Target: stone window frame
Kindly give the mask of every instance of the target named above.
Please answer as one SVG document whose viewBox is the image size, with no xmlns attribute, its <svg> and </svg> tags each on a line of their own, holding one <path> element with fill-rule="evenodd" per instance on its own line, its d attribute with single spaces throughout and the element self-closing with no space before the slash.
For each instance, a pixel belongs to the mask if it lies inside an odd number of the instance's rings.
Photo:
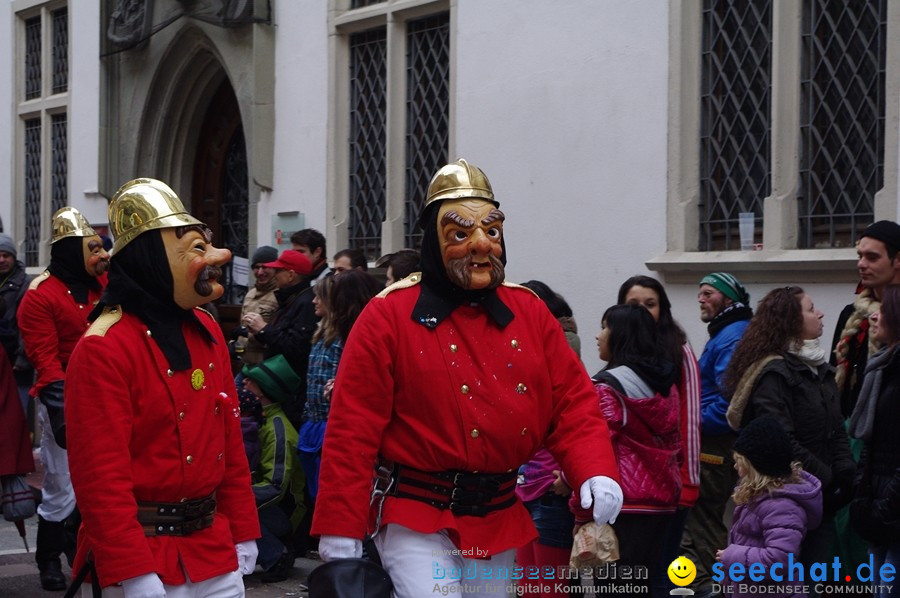
<svg viewBox="0 0 900 598">
<path fill-rule="evenodd" d="M 406 141 L 406 22 L 449 11 L 451 44 L 450 59 L 449 141 L 447 154 L 452 156 L 455 145 L 454 119 L 455 113 L 455 53 L 453 44 L 456 28 L 456 0 L 390 0 L 350 10 L 351 0 L 330 0 L 329 21 L 329 42 L 330 70 L 328 130 L 332 132 L 329 141 L 327 223 L 327 245 L 335 251 L 348 247 L 349 191 L 349 156 L 345 140 L 349 139 L 349 85 L 350 35 L 384 25 L 387 31 L 387 83 L 386 196 L 385 217 L 381 231 L 381 253 L 386 254 L 405 248 L 405 190 L 406 178 L 405 163 Z"/>
<path fill-rule="evenodd" d="M 660 272 L 671 282 L 696 282 L 697 276 L 713 270 L 727 270 L 740 275 L 742 281 L 765 283 L 789 280 L 796 282 L 852 282 L 856 280 L 854 248 L 798 249 L 799 224 L 796 197 L 800 179 L 801 110 L 800 101 L 803 0 L 779 0 L 772 5 L 772 25 L 771 194 L 764 199 L 762 249 L 758 251 L 699 251 L 700 76 L 701 17 L 702 3 L 698 0 L 671 0 L 669 16 L 670 55 L 667 159 L 668 163 L 666 252 L 645 262 L 649 269 Z M 875 195 L 875 219 L 900 220 L 900 201 L 898 185 L 898 147 L 900 143 L 900 3 L 890 2 L 888 6 L 888 40 L 886 63 L 886 81 L 884 185 Z"/>
<path fill-rule="evenodd" d="M 71 122 L 69 103 L 73 69 L 69 68 L 66 90 L 53 94 L 53 13 L 64 8 L 69 9 L 68 28 L 68 49 L 71 65 L 71 8 L 66 0 L 15 0 L 11 7 L 14 18 L 14 31 L 15 41 L 13 57 L 14 62 L 12 87 L 14 95 L 13 106 L 14 115 L 13 124 L 14 135 L 13 156 L 15 169 L 13 179 L 13 197 L 17 199 L 11 204 L 12 234 L 20 246 L 21 260 L 25 262 L 26 216 L 24 203 L 25 191 L 25 156 L 24 152 L 26 123 L 39 119 L 41 127 L 40 226 L 37 264 L 27 264 L 30 267 L 40 267 L 48 263 L 51 237 L 53 166 L 53 117 L 66 116 L 68 128 Z M 41 17 L 41 93 L 36 97 L 25 100 L 25 33 L 26 21 L 35 17 Z"/>
</svg>

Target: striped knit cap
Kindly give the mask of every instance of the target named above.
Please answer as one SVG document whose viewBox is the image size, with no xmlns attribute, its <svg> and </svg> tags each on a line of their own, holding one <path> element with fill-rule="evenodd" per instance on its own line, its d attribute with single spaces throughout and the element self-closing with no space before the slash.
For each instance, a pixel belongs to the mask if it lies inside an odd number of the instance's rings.
<svg viewBox="0 0 900 598">
<path fill-rule="evenodd" d="M 700 282 L 699 285 L 707 284 L 715 288 L 733 301 L 749 306 L 750 296 L 744 287 L 737 278 L 730 274 L 722 272 L 717 272 L 706 275 Z"/>
</svg>

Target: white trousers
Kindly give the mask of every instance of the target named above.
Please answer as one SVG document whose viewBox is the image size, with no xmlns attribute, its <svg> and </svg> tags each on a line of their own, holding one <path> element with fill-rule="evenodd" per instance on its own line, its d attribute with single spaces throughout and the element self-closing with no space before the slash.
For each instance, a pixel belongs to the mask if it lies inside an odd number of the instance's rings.
<svg viewBox="0 0 900 598">
<path fill-rule="evenodd" d="M 38 514 L 47 521 L 56 522 L 62 521 L 72 513 L 75 507 L 75 496 L 70 477 L 67 455 L 67 451 L 58 445 L 53 436 L 46 407 L 35 398 L 38 418 L 41 428 L 41 441 L 40 458 L 43 466 L 44 474 L 42 485 L 42 501 L 37 510 Z"/>
<path fill-rule="evenodd" d="M 192 582 L 188 580 L 184 585 L 164 585 L 167 598 L 242 598 L 246 595 L 243 581 L 243 577 L 237 570 L 200 582 Z M 110 586 L 102 590 L 102 597 L 121 598 L 125 596 L 122 586 Z M 84 584 L 81 589 L 81 598 L 92 598 L 91 584 Z"/>
<path fill-rule="evenodd" d="M 510 549 L 487 559 L 468 558 L 460 555 L 445 531 L 429 534 L 420 533 L 396 524 L 387 524 L 374 539 L 384 567 L 394 583 L 393 598 L 422 598 L 432 596 L 501 597 L 509 596 L 516 582 L 509 579 L 511 569 L 514 565 L 515 549 Z"/>
</svg>

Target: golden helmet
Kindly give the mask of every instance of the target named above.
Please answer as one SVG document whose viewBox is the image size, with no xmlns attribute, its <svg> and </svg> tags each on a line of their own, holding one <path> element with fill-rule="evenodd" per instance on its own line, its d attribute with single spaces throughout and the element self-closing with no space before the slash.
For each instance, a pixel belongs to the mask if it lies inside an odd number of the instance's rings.
<svg viewBox="0 0 900 598">
<path fill-rule="evenodd" d="M 499 206 L 499 202 L 495 200 L 489 180 L 481 169 L 461 158 L 440 168 L 432 178 L 428 187 L 426 200 L 423 209 L 435 202 L 447 199 L 478 198 L 487 200 Z"/>
<path fill-rule="evenodd" d="M 158 180 L 147 178 L 138 178 L 126 183 L 115 193 L 108 208 L 110 228 L 115 240 L 112 253 L 115 254 L 145 231 L 202 223 L 187 212 L 179 198 L 169 186 Z"/>
<path fill-rule="evenodd" d="M 97 234 L 85 217 L 75 207 L 63 207 L 55 212 L 52 219 L 52 233 L 51 244 L 68 237 L 91 237 Z"/>
</svg>

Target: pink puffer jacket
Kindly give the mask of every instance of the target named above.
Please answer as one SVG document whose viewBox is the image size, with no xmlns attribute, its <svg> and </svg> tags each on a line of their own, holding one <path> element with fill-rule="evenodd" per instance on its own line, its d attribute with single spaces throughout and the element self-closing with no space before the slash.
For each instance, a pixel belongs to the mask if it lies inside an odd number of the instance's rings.
<svg viewBox="0 0 900 598">
<path fill-rule="evenodd" d="M 601 411 L 607 422 L 620 474 L 620 484 L 624 496 L 623 513 L 665 514 L 675 512 L 681 493 L 681 482 L 679 456 L 681 442 L 679 425 L 680 407 L 677 385 L 672 386 L 667 397 L 648 390 L 652 396 L 642 397 L 627 396 L 603 381 L 595 384 Z M 574 495 L 569 504 L 579 522 L 591 520 L 591 512 L 581 508 Z"/>
</svg>

